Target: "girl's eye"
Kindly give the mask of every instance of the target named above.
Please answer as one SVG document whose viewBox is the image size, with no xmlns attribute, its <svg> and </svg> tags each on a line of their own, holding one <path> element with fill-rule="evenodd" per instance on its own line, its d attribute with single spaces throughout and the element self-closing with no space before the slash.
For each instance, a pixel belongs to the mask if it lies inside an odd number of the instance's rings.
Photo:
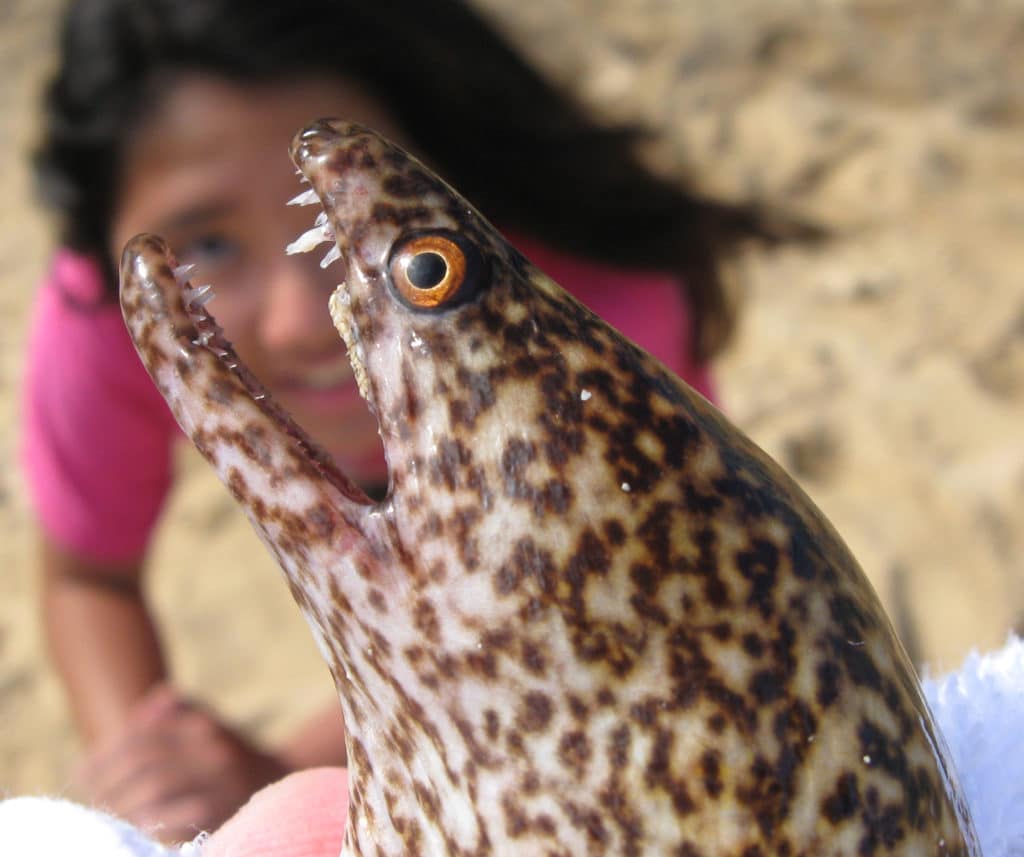
<svg viewBox="0 0 1024 857">
<path fill-rule="evenodd" d="M 221 267 L 237 262 L 241 256 L 242 250 L 240 242 L 225 235 L 214 233 L 209 233 L 186 240 L 177 249 L 177 255 L 182 264 L 195 264 L 203 268 Z"/>
</svg>

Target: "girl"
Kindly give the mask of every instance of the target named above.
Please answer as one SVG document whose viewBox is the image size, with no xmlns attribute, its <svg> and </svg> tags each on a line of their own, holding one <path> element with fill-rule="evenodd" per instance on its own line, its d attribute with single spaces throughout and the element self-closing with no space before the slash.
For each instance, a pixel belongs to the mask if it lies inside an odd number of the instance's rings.
<svg viewBox="0 0 1024 857">
<path fill-rule="evenodd" d="M 523 63 L 486 24 L 455 0 L 241 2 L 237 0 L 76 0 L 66 14 L 56 75 L 46 94 L 44 136 L 35 161 L 42 196 L 59 213 L 61 245 L 38 296 L 25 386 L 23 458 L 39 524 L 44 616 L 48 639 L 88 750 L 79 778 L 91 799 L 173 841 L 216 826 L 257 788 L 293 769 L 344 761 L 342 726 L 335 711 L 326 712 L 281 748 L 261 749 L 174 690 L 142 588 L 149 539 L 171 485 L 171 448 L 179 432 L 132 350 L 118 313 L 114 266 L 125 240 L 141 231 L 158 232 L 217 289 L 215 315 L 243 359 L 305 429 L 371 491 L 379 495 L 386 476 L 374 420 L 358 396 L 344 350 L 325 309 L 333 281 L 309 255 L 286 256 L 282 248 L 308 227 L 308 211 L 282 205 L 298 188 L 285 152 L 292 133 L 312 117 L 335 114 L 370 125 L 413 150 L 473 201 L 541 268 L 708 396 L 706 363 L 728 334 L 732 320 L 717 271 L 718 258 L 743 238 L 767 233 L 754 215 L 699 200 L 652 176 L 634 156 L 632 134 L 597 127 Z"/>
</svg>

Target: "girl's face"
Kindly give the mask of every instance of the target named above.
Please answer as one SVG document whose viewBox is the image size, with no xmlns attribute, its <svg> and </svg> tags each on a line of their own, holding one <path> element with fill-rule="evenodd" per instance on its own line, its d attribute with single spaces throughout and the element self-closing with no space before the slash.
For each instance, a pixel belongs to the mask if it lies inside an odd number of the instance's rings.
<svg viewBox="0 0 1024 857">
<path fill-rule="evenodd" d="M 344 348 L 328 314 L 327 300 L 339 280 L 339 266 L 320 269 L 321 252 L 287 256 L 284 247 L 311 226 L 317 210 L 284 204 L 302 190 L 287 153 L 292 135 L 310 119 L 335 115 L 364 123 L 393 138 L 402 134 L 384 108 L 358 88 L 338 81 L 311 79 L 278 84 L 242 85 L 199 75 L 180 78 L 128 141 L 111 230 L 115 262 L 128 238 L 142 231 L 158 233 L 168 241 L 181 264 L 196 263 L 193 285 L 212 283 L 216 296 L 209 308 L 244 361 L 305 430 L 334 455 L 348 474 L 365 483 L 380 483 L 386 475 L 376 422 L 360 398 Z"/>
</svg>

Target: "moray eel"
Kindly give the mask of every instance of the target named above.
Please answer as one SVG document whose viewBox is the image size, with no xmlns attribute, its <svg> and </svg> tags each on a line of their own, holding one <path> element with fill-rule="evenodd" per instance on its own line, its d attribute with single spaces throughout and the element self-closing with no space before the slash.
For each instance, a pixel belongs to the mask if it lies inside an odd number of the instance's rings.
<svg viewBox="0 0 1024 857">
<path fill-rule="evenodd" d="M 979 855 L 969 815 L 914 672 L 871 586 L 832 526 L 781 468 L 677 377 L 574 300 L 506 242 L 463 198 L 416 160 L 363 126 L 325 119 L 295 137 L 291 156 L 311 187 L 293 202 L 322 204 L 323 212 L 293 251 L 329 238 L 342 283 L 328 302 L 364 396 L 378 418 L 389 469 L 388 495 L 374 503 L 312 443 L 246 370 L 159 237 L 139 236 L 126 247 L 121 267 L 123 313 L 141 358 L 188 436 L 213 465 L 281 566 L 336 681 L 346 722 L 351 794 L 344 855 L 675 855 L 679 857 L 794 857 L 808 855 Z"/>
</svg>

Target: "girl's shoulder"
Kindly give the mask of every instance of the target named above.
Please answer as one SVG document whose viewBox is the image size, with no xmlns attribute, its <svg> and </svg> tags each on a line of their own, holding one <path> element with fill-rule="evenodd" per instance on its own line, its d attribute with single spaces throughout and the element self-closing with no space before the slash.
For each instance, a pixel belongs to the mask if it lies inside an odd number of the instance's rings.
<svg viewBox="0 0 1024 857">
<path fill-rule="evenodd" d="M 692 360 L 693 315 L 683 284 L 672 273 L 624 268 L 573 255 L 553 248 L 531 237 L 506 230 L 505 235 L 532 263 L 590 309 L 659 360 L 704 396 L 715 401 L 708 367 Z"/>
<path fill-rule="evenodd" d="M 98 560 L 118 560 L 140 556 L 171 480 L 171 443 L 178 432 L 174 420 L 135 353 L 116 302 L 105 298 L 100 268 L 86 258 L 62 249 L 56 255 L 36 295 L 23 378 L 21 420 L 21 462 L 36 511 L 43 527 L 56 542 Z"/>
</svg>

